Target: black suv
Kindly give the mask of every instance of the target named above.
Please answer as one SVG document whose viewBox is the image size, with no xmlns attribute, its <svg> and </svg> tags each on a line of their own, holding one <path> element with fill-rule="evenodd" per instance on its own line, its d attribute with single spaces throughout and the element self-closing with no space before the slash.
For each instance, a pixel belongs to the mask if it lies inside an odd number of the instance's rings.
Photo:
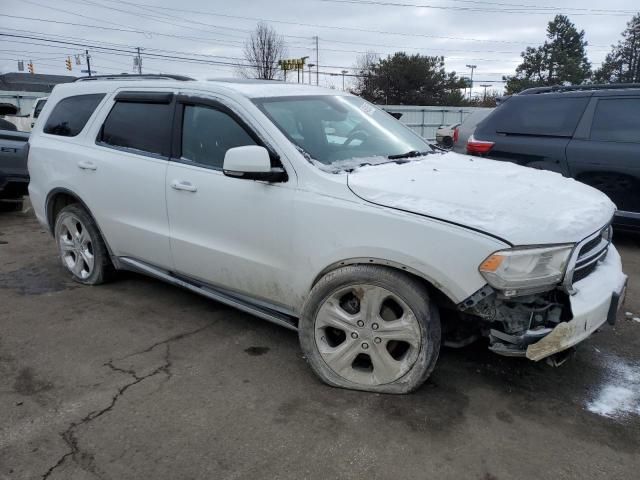
<svg viewBox="0 0 640 480">
<path fill-rule="evenodd" d="M 477 127 L 467 144 L 467 153 L 499 160 L 504 160 L 536 168 L 555 171 L 590 185 L 606 193 L 619 208 L 613 223 L 619 227 L 640 230 L 640 84 L 618 84 L 581 86 L 532 88 L 507 98 L 485 119 Z"/>
</svg>

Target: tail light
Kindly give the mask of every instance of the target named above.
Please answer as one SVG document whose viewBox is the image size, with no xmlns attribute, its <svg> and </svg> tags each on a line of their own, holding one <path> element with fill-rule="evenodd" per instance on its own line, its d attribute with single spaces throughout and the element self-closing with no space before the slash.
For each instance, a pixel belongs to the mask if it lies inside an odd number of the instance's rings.
<svg viewBox="0 0 640 480">
<path fill-rule="evenodd" d="M 453 142 L 455 145 L 458 141 L 459 137 L 459 127 L 455 127 L 453 131 Z"/>
<path fill-rule="evenodd" d="M 479 154 L 479 155 L 488 153 L 493 147 L 495 143 L 494 142 L 479 140 L 475 139 L 474 135 L 471 135 L 468 140 L 466 148 L 467 153 L 472 154 Z"/>
</svg>

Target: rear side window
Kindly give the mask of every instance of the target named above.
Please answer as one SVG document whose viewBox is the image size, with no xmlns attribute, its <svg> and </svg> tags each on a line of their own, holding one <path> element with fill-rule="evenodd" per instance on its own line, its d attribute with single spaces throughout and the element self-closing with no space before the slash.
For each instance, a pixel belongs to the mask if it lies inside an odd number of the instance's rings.
<svg viewBox="0 0 640 480">
<path fill-rule="evenodd" d="M 614 142 L 623 142 L 640 143 L 640 98 L 621 98 L 617 99 L 600 99 L 597 104 L 591 129 L 591 140 L 597 141 Z"/>
<path fill-rule="evenodd" d="M 156 103 L 128 102 L 116 102 L 103 125 L 99 139 L 103 143 L 114 146 L 127 148 L 160 155 L 168 158 L 170 154 L 171 129 L 173 116 L 173 103 Z"/>
<path fill-rule="evenodd" d="M 87 95 L 83 95 L 68 97 L 58 102 L 49 116 L 44 127 L 44 133 L 61 136 L 73 137 L 79 134 L 82 130 L 100 102 L 104 98 L 105 94 L 91 94 Z"/>
<path fill-rule="evenodd" d="M 487 118 L 485 125 L 490 128 L 495 127 L 496 133 L 566 137 L 572 136 L 589 100 L 587 97 L 546 97 L 542 94 L 515 96 L 496 109 L 492 117 Z"/>
<path fill-rule="evenodd" d="M 182 154 L 183 158 L 203 165 L 215 168 L 222 168 L 225 154 L 231 148 L 257 144 L 249 134 L 236 120 L 226 113 L 210 107 L 186 105 L 184 111 L 183 123 Z"/>
</svg>

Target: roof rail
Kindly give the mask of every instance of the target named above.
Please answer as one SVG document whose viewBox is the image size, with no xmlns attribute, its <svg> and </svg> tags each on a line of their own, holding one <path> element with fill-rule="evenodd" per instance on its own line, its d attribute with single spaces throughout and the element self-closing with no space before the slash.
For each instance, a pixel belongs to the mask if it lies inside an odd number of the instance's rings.
<svg viewBox="0 0 640 480">
<path fill-rule="evenodd" d="M 115 74 L 113 75 L 103 75 L 79 77 L 74 82 L 90 81 L 97 80 L 125 80 L 123 79 L 132 80 L 142 79 L 153 80 L 167 80 L 190 81 L 196 80 L 193 78 L 181 75 L 165 74 Z"/>
<path fill-rule="evenodd" d="M 561 85 L 541 87 L 536 87 L 527 89 L 519 93 L 518 95 L 525 95 L 547 93 L 579 91 L 606 90 L 640 88 L 640 83 L 617 83 L 613 84 L 593 84 L 579 85 L 561 86 Z"/>
</svg>

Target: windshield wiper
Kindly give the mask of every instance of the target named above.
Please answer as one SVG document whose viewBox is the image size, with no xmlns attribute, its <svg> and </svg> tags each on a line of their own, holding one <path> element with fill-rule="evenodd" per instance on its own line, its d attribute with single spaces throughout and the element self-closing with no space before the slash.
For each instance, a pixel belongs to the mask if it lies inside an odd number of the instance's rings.
<svg viewBox="0 0 640 480">
<path fill-rule="evenodd" d="M 389 155 L 387 158 L 390 160 L 396 160 L 400 159 L 413 158 L 423 156 L 432 153 L 432 151 L 425 151 L 421 152 L 416 150 L 414 150 L 401 154 L 393 155 Z"/>
</svg>

